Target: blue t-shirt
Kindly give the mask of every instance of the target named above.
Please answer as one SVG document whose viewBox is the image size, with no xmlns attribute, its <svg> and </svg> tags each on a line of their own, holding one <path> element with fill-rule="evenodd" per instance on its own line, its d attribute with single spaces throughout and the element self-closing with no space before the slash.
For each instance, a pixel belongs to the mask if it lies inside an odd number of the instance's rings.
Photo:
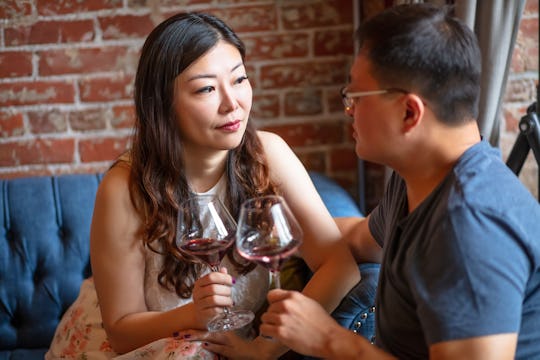
<svg viewBox="0 0 540 360">
<path fill-rule="evenodd" d="M 377 208 L 372 212 L 369 227 L 377 242 L 383 246 L 384 252 L 378 287 L 376 321 L 377 326 L 376 341 L 380 347 L 401 358 L 428 358 L 430 345 L 439 342 L 502 333 L 519 333 L 516 357 L 524 359 L 540 358 L 540 204 L 502 161 L 499 152 L 483 140 L 466 151 L 449 174 L 415 210 L 408 214 L 406 188 L 403 179 L 394 173 L 389 181 L 385 195 Z"/>
</svg>

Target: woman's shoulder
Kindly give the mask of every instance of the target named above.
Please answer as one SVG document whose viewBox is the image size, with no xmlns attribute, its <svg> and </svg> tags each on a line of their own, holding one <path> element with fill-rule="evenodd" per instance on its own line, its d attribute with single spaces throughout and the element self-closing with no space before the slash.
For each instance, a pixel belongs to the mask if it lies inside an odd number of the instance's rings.
<svg viewBox="0 0 540 360">
<path fill-rule="evenodd" d="M 113 197 L 124 196 L 129 195 L 129 182 L 131 170 L 131 166 L 128 162 L 124 161 L 119 158 L 113 164 L 105 173 L 99 187 L 98 192 L 108 197 L 115 196 Z"/>
<path fill-rule="evenodd" d="M 277 134 L 268 131 L 258 130 L 257 135 L 263 147 L 266 151 L 271 150 L 288 149 L 290 148 L 283 138 Z"/>
</svg>

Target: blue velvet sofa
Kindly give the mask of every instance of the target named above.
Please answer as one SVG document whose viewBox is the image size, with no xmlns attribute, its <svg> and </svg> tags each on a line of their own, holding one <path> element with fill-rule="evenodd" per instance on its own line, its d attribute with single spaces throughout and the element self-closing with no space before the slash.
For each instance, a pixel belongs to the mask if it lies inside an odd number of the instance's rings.
<svg viewBox="0 0 540 360">
<path fill-rule="evenodd" d="M 91 274 L 89 258 L 89 232 L 95 196 L 102 174 L 77 174 L 0 180 L 0 359 L 42 359 L 50 343 L 60 318 L 77 296 L 81 282 Z M 368 264 L 361 266 L 363 279 L 334 313 L 337 320 L 344 326 L 358 332 L 369 339 L 373 334 L 374 325 L 373 312 L 373 301 L 379 266 Z M 333 216 L 348 216 L 361 215 L 353 199 L 342 188 L 325 176 L 317 173 L 311 173 L 312 178 L 325 203 Z"/>
</svg>

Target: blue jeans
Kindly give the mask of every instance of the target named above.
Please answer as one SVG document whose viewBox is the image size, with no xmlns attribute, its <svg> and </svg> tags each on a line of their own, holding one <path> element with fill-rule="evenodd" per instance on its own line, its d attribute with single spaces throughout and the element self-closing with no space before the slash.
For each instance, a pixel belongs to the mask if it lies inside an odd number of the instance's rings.
<svg viewBox="0 0 540 360">
<path fill-rule="evenodd" d="M 340 325 L 362 336 L 372 343 L 375 335 L 375 298 L 379 274 L 380 264 L 372 263 L 364 263 L 359 265 L 361 280 L 351 289 L 331 315 Z M 291 351 L 279 359 L 281 360 L 310 360 L 319 359 L 314 357 L 301 355 Z"/>
<path fill-rule="evenodd" d="M 357 285 L 346 295 L 338 307 L 332 312 L 332 317 L 342 326 L 349 329 L 373 342 L 375 334 L 375 299 L 379 273 L 380 264 L 370 263 L 364 263 L 359 265 L 359 269 L 361 274 L 361 279 Z"/>
</svg>

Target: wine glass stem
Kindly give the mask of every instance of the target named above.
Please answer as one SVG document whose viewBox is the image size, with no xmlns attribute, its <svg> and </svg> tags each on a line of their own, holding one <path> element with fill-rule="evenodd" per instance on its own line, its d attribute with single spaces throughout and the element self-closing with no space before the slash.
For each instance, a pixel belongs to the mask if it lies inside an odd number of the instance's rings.
<svg viewBox="0 0 540 360">
<path fill-rule="evenodd" d="M 281 288 L 280 279 L 280 272 L 278 271 L 270 271 L 270 272 L 274 286 L 275 289 L 279 289 Z"/>
</svg>

